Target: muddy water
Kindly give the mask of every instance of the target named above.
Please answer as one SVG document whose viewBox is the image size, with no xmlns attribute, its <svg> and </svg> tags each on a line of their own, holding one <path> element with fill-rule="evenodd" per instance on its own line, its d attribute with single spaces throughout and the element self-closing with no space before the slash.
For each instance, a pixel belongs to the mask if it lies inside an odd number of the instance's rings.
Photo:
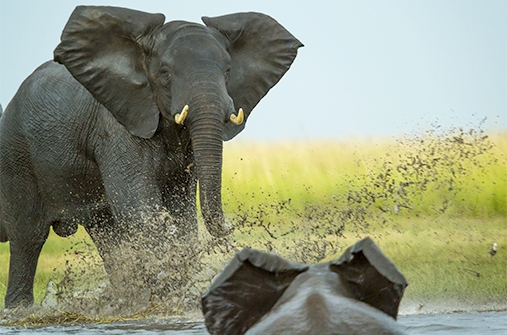
<svg viewBox="0 0 507 335">
<path fill-rule="evenodd" d="M 155 334 L 180 335 L 203 335 L 208 334 L 202 322 L 194 322 L 183 319 L 173 319 L 171 320 L 146 320 L 107 324 L 60 325 L 41 327 L 0 327 L 0 334 L 73 334 L 77 335 L 92 334 L 140 334 L 144 335 Z M 507 334 L 507 312 L 469 312 L 467 313 L 433 314 L 421 314 L 400 316 L 398 322 L 404 327 L 408 334 L 416 335 L 420 334 L 447 335 L 457 334 L 461 335 L 492 334 Z"/>
<path fill-rule="evenodd" d="M 485 312 L 483 313 L 473 312 L 467 313 L 437 314 L 426 314 L 400 316 L 399 321 L 405 328 L 408 334 L 423 334 L 446 335 L 457 334 L 461 335 L 484 334 L 507 334 L 507 312 Z"/>
</svg>

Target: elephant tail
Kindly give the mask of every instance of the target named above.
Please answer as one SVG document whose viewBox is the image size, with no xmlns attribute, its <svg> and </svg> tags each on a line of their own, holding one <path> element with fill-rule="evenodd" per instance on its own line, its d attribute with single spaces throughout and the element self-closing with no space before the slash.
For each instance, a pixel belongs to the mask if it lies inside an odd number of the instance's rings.
<svg viewBox="0 0 507 335">
<path fill-rule="evenodd" d="M 8 241 L 8 237 L 4 227 L 1 221 L 0 222 L 0 242 L 6 242 Z"/>
<path fill-rule="evenodd" d="M 3 226 L 1 220 L 0 222 L 0 242 L 7 242 L 8 240 L 6 232 L 4 227 Z M 1 103 L 0 105 L 0 118 L 2 117 L 3 113 L 3 109 Z"/>
</svg>

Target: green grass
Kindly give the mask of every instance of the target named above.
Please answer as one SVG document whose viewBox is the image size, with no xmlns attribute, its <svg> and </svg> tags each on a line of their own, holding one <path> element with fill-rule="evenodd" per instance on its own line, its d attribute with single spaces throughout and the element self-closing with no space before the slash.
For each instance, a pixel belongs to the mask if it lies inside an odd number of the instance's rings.
<svg viewBox="0 0 507 335">
<path fill-rule="evenodd" d="M 227 143 L 224 155 L 224 198 L 226 210 L 236 211 L 237 206 L 245 203 L 256 205 L 268 202 L 276 202 L 291 199 L 291 205 L 299 208 L 309 204 L 324 204 L 338 197 L 343 206 L 350 205 L 345 198 L 353 192 L 360 198 L 362 206 L 371 203 L 371 195 L 375 196 L 374 205 L 389 208 L 398 203 L 413 207 L 412 213 L 425 216 L 448 214 L 463 216 L 484 217 L 507 216 L 507 175 L 506 171 L 507 133 L 486 138 L 480 133 L 471 134 L 454 131 L 446 134 L 430 134 L 424 137 L 399 140 L 382 140 L 378 141 L 358 140 L 343 142 L 326 141 L 322 142 L 252 143 Z"/>
<path fill-rule="evenodd" d="M 315 260 L 337 257 L 348 245 L 369 234 L 406 276 L 410 283 L 404 299 L 415 301 L 429 301 L 441 299 L 453 299 L 471 302 L 505 301 L 507 297 L 507 157 L 507 132 L 485 138 L 482 132 L 464 132 L 459 129 L 440 134 L 430 133 L 420 137 L 397 140 L 368 140 L 264 143 L 234 142 L 225 144 L 223 177 L 224 210 L 237 226 L 234 238 L 238 246 L 247 245 L 264 249 L 274 248 L 280 253 L 294 260 L 304 260 L 305 255 L 313 255 Z M 90 240 L 81 228 L 76 235 L 64 240 L 51 233 L 39 260 L 34 292 L 36 301 L 42 301 L 48 280 L 63 278 L 66 260 L 73 258 L 77 241 Z M 3 242 L 0 246 L 0 309 L 3 305 L 8 267 L 8 244 Z M 494 241 L 498 243 L 498 254 L 491 258 L 487 252 Z"/>
<path fill-rule="evenodd" d="M 390 257 L 406 276 L 410 284 L 405 295 L 405 299 L 419 301 L 450 299 L 454 301 L 461 300 L 470 304 L 493 302 L 504 302 L 507 297 L 507 257 L 506 252 L 507 244 L 505 239 L 507 224 L 505 218 L 487 219 L 489 220 L 456 218 L 455 219 L 431 220 L 426 219 L 405 221 L 395 224 L 395 230 L 391 227 L 375 231 L 373 236 L 378 242 L 383 251 Z M 493 242 L 498 242 L 501 252 L 491 258 L 488 252 Z"/>
</svg>

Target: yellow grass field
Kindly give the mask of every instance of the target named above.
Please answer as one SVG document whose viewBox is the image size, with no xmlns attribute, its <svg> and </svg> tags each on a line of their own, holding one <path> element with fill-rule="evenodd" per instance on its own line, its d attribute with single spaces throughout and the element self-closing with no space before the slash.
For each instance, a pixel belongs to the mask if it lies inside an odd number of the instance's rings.
<svg viewBox="0 0 507 335">
<path fill-rule="evenodd" d="M 507 300 L 507 133 L 486 135 L 480 131 L 456 129 L 443 133 L 430 132 L 420 136 L 396 140 L 354 139 L 343 141 L 320 141 L 267 143 L 234 141 L 224 145 L 223 185 L 224 209 L 236 229 L 233 238 L 237 246 L 249 246 L 275 251 L 295 261 L 319 261 L 336 257 L 349 245 L 364 236 L 370 235 L 410 281 L 404 299 L 422 309 L 433 302 L 446 300 L 495 308 Z M 42 301 L 48 280 L 62 278 L 71 247 L 81 240 L 90 240 L 81 229 L 76 235 L 64 240 L 51 233 L 39 261 L 35 289 L 36 302 Z M 8 267 L 8 242 L 0 245 L 0 309 L 5 295 Z M 498 252 L 494 257 L 487 254 L 493 242 L 498 243 Z"/>
</svg>

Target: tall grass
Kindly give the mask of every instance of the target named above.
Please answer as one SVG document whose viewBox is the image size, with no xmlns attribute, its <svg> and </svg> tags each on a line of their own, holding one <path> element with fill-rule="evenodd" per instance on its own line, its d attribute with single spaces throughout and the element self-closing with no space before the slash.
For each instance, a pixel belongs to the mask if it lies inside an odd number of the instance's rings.
<svg viewBox="0 0 507 335">
<path fill-rule="evenodd" d="M 234 142 L 226 146 L 224 154 L 224 197 L 227 211 L 234 212 L 240 204 L 256 205 L 268 202 L 278 202 L 290 200 L 291 206 L 300 207 L 310 204 L 323 205 L 331 203 L 345 208 L 351 205 L 362 206 L 385 211 L 394 211 L 395 205 L 399 214 L 422 216 L 440 216 L 444 214 L 455 216 L 490 217 L 507 216 L 507 175 L 506 171 L 507 133 L 487 137 L 480 132 L 456 130 L 445 134 L 430 133 L 420 137 L 397 140 L 368 140 L 362 139 L 343 142 L 329 141 L 311 142 L 243 143 Z"/>
</svg>

